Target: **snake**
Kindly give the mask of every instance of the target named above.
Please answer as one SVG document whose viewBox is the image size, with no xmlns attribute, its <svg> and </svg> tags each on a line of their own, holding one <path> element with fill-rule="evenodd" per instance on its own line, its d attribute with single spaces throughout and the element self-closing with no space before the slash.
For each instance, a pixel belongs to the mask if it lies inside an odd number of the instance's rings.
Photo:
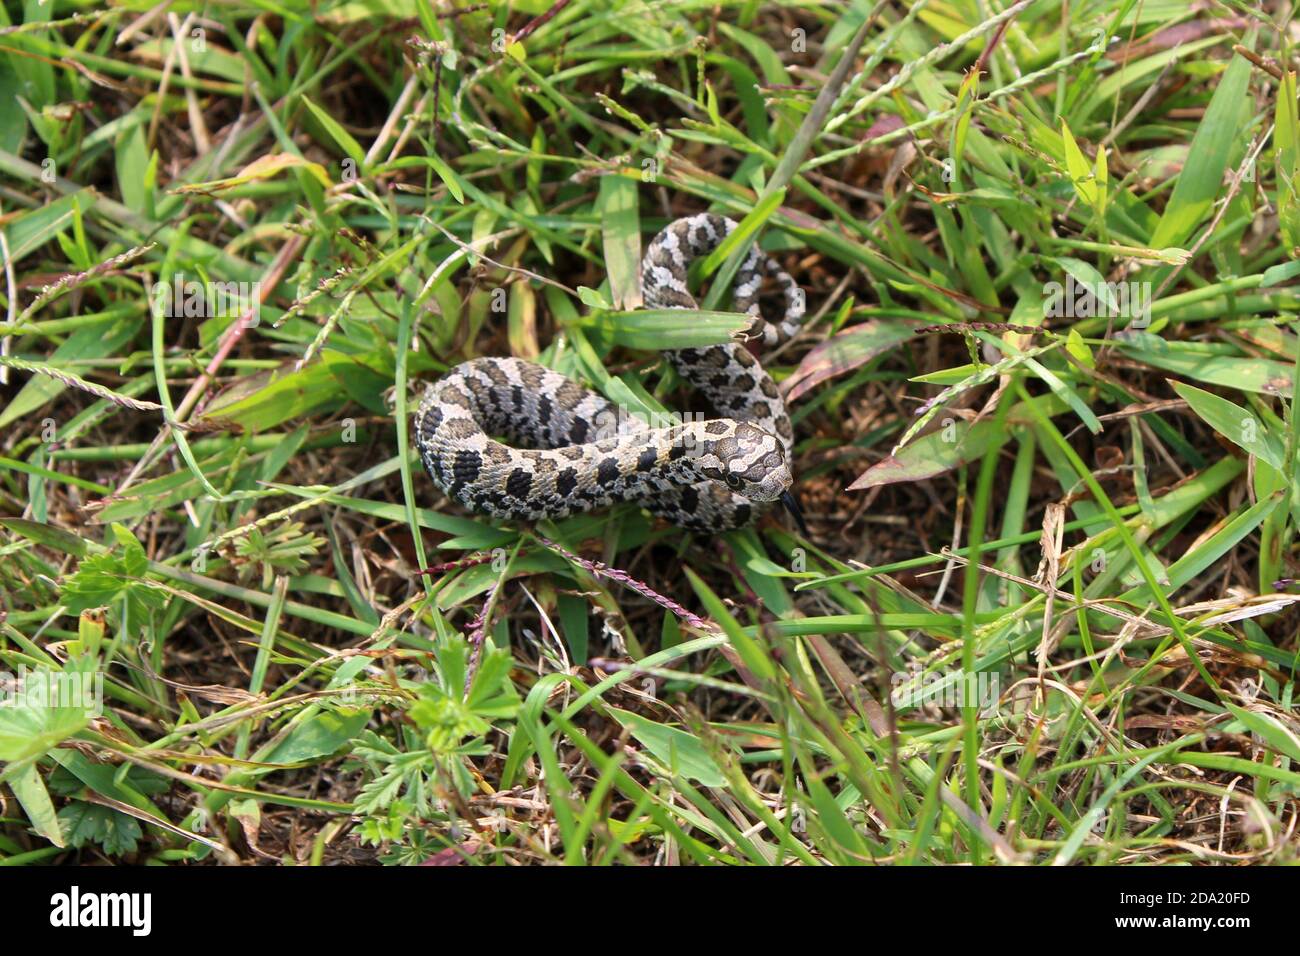
<svg viewBox="0 0 1300 956">
<path fill-rule="evenodd" d="M 537 363 L 513 357 L 477 357 L 459 364 L 428 386 L 414 416 L 414 442 L 436 487 L 471 512 L 506 521 L 552 520 L 629 501 L 690 532 L 719 532 L 745 527 L 779 500 L 803 529 L 804 525 L 792 488 L 793 429 L 779 388 L 745 343 L 756 340 L 771 348 L 788 340 L 800 330 L 805 308 L 804 293 L 778 263 L 752 243 L 736 272 L 732 292 L 733 307 L 752 321 L 738 341 L 661 352 L 682 379 L 711 404 L 717 417 L 694 415 L 656 427 L 575 380 Z M 700 309 L 687 286 L 690 262 L 714 251 L 737 227 L 737 222 L 710 212 L 671 221 L 648 245 L 639 272 L 643 305 L 650 309 Z M 771 323 L 762 316 L 758 298 L 766 275 L 781 289 L 785 308 L 780 319 Z"/>
</svg>

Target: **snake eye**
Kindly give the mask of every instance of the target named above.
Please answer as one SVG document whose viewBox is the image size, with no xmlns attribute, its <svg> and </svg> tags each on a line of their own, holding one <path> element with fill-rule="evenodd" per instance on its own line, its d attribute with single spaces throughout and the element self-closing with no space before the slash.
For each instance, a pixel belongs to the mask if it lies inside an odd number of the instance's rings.
<svg viewBox="0 0 1300 956">
<path fill-rule="evenodd" d="M 742 486 L 742 481 L 739 475 L 728 472 L 725 477 L 725 482 L 729 488 L 738 489 Z"/>
</svg>

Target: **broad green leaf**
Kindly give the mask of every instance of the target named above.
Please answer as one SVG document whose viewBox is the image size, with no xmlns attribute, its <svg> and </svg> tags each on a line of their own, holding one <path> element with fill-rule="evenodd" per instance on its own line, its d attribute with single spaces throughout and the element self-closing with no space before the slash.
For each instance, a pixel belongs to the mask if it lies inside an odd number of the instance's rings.
<svg viewBox="0 0 1300 956">
<path fill-rule="evenodd" d="M 1208 352 L 1197 343 L 1170 342 L 1150 333 L 1140 333 L 1117 341 L 1118 347 L 1127 355 L 1154 367 L 1203 383 L 1254 393 L 1289 397 L 1292 391 L 1293 365 L 1269 359 L 1239 357 Z"/>
<path fill-rule="evenodd" d="M 465 198 L 463 187 L 458 176 L 448 163 L 447 163 L 434 152 L 419 158 L 426 162 L 448 189 L 451 194 L 459 203 L 464 204 Z"/>
<path fill-rule="evenodd" d="M 609 310 L 613 308 L 612 304 L 599 290 L 584 286 L 579 286 L 576 291 L 581 302 L 585 305 L 592 309 Z"/>
<path fill-rule="evenodd" d="M 358 174 L 364 171 L 365 152 L 357 141 L 341 124 L 304 94 L 301 101 L 341 151 L 355 162 Z"/>
<path fill-rule="evenodd" d="M 17 771 L 23 764 L 41 756 L 58 744 L 82 730 L 93 715 L 94 699 L 93 673 L 73 668 L 60 670 L 38 668 L 25 672 L 22 693 L 8 692 L 15 695 L 0 710 L 0 762 L 10 765 L 0 775 L 1 780 Z"/>
<path fill-rule="evenodd" d="M 598 330 L 614 343 L 638 350 L 666 350 L 726 343 L 733 340 L 735 336 L 749 328 L 753 321 L 749 316 L 738 313 L 679 309 L 664 309 L 627 312 L 598 312 L 580 319 L 578 325 L 585 329 Z"/>
<path fill-rule="evenodd" d="M 1203 38 L 1179 45 L 1136 61 L 1125 62 L 1123 69 L 1117 69 L 1095 86 L 1076 110 L 1071 115 L 1078 126 L 1088 120 L 1100 109 L 1109 109 L 1116 97 L 1127 90 L 1135 96 L 1148 87 L 1153 76 L 1166 68 L 1172 61 L 1195 59 L 1195 54 L 1208 47 L 1229 41 L 1234 34 L 1224 33 Z"/>
<path fill-rule="evenodd" d="M 1284 451 L 1280 438 L 1269 429 L 1248 409 L 1197 387 L 1171 380 L 1170 385 L 1189 405 L 1195 413 L 1220 434 L 1249 453 L 1262 459 L 1279 471 L 1283 470 Z"/>
<path fill-rule="evenodd" d="M 316 410 L 338 406 L 346 397 L 346 392 L 340 388 L 335 373 L 336 366 L 346 370 L 342 374 L 349 375 L 360 373 L 356 365 L 363 357 L 326 350 L 316 360 L 301 368 L 296 363 L 287 363 L 279 368 L 244 376 L 231 387 L 217 396 L 205 409 L 204 418 L 233 422 L 250 431 L 265 431 Z M 382 355 L 377 361 L 382 365 Z"/>
<path fill-rule="evenodd" d="M 1300 739 L 1278 720 L 1269 715 L 1247 709 L 1225 702 L 1225 707 L 1250 730 L 1266 742 L 1270 748 L 1300 764 Z"/>
<path fill-rule="evenodd" d="M 1083 365 L 1089 368 L 1095 367 L 1095 360 L 1091 350 L 1076 329 L 1071 328 L 1067 334 L 1066 350 Z"/>
<path fill-rule="evenodd" d="M 322 166 L 291 153 L 280 153 L 261 156 L 241 169 L 235 176 L 207 182 L 182 185 L 174 189 L 178 193 L 205 193 L 218 192 L 250 183 L 272 178 L 288 169 L 301 168 L 312 174 L 325 188 L 334 184 Z"/>
<path fill-rule="evenodd" d="M 1275 197 L 1280 228 L 1292 256 L 1295 257 L 1300 246 L 1300 121 L 1297 103 L 1296 73 L 1288 70 L 1279 85 L 1274 115 L 1273 153 L 1276 173 L 1276 190 Z"/>
<path fill-rule="evenodd" d="M 693 734 L 655 722 L 641 715 L 611 707 L 607 711 L 662 763 L 674 769 L 686 778 L 707 787 L 727 787 L 726 778 L 700 740 Z"/>
<path fill-rule="evenodd" d="M 35 765 L 28 765 L 10 776 L 7 782 L 31 823 L 40 835 L 55 845 L 61 847 L 66 845 L 52 801 Z"/>
<path fill-rule="evenodd" d="M 58 818 L 63 827 L 69 845 L 80 848 L 92 843 L 100 846 L 108 856 L 117 856 L 135 852 L 144 831 L 135 818 L 112 808 L 79 800 L 73 800 L 58 813 Z"/>
<path fill-rule="evenodd" d="M 371 715 L 370 709 L 360 709 L 354 710 L 341 708 L 336 711 L 321 711 L 309 716 L 295 725 L 284 738 L 257 757 L 260 761 L 269 763 L 288 764 L 311 760 L 333 754 L 349 743 L 365 726 Z"/>
<path fill-rule="evenodd" d="M 16 153 L 20 151 L 22 143 L 28 132 L 28 122 L 26 116 L 17 99 L 21 88 L 21 82 L 10 58 L 0 58 L 0 150 L 10 153 Z"/>
<path fill-rule="evenodd" d="M 600 217 L 606 273 L 608 277 L 614 306 L 619 309 L 633 309 L 641 305 L 640 273 L 641 241 L 638 208 L 637 184 L 632 180 L 616 176 L 604 176 L 600 178 L 596 207 Z"/>
<path fill-rule="evenodd" d="M 209 40 L 200 45 L 187 41 L 185 53 L 188 64 L 194 73 L 215 77 L 241 85 L 247 81 L 247 66 L 241 57 Z M 158 39 L 152 39 L 133 47 L 133 56 L 154 64 L 161 65 L 170 59 L 176 42 L 169 36 Z"/>
<path fill-rule="evenodd" d="M 137 122 L 120 135 L 115 144 L 116 173 L 123 203 L 134 212 L 144 215 L 149 210 L 150 190 L 148 185 L 149 171 L 149 157 L 145 140 L 145 123 Z"/>
<path fill-rule="evenodd" d="M 1217 86 L 1191 143 L 1186 164 L 1180 174 L 1154 234 L 1148 244 L 1154 247 L 1182 246 L 1196 228 L 1209 214 L 1216 199 L 1224 188 L 1224 176 L 1233 155 L 1245 147 L 1244 129 L 1254 108 L 1247 95 L 1251 69 L 1249 61 L 1235 54 Z"/>
<path fill-rule="evenodd" d="M 1074 187 L 1080 198 L 1086 205 L 1096 208 L 1098 199 L 1098 189 L 1093 171 L 1074 138 L 1066 121 L 1062 117 L 1061 124 L 1061 133 L 1066 167 Z"/>
<path fill-rule="evenodd" d="M 0 522 L 0 527 L 5 528 L 26 539 L 60 552 L 78 557 L 82 557 L 92 549 L 86 540 L 60 528 L 47 524 L 19 518 L 2 518 Z"/>
<path fill-rule="evenodd" d="M 89 206 L 91 200 L 88 191 L 80 191 L 42 205 L 30 211 L 18 214 L 5 228 L 10 261 L 16 264 L 32 252 L 51 241 L 71 226 L 79 212 Z"/>
</svg>

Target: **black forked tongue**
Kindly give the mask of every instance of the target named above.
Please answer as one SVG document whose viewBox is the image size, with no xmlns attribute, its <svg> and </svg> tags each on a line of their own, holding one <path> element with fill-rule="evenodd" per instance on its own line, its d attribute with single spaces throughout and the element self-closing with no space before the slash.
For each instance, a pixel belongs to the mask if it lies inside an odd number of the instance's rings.
<svg viewBox="0 0 1300 956">
<path fill-rule="evenodd" d="M 785 509 L 791 516 L 794 520 L 800 531 L 805 537 L 809 537 L 809 531 L 805 522 L 800 505 L 791 491 L 787 490 L 781 496 L 779 500 Z"/>
</svg>

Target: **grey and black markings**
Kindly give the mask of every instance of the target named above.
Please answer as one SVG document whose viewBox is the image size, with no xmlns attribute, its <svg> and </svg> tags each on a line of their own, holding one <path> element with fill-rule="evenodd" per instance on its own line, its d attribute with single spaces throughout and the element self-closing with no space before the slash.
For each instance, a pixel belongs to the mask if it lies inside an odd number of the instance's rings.
<svg viewBox="0 0 1300 956">
<path fill-rule="evenodd" d="M 793 433 L 784 403 L 774 382 L 742 343 L 664 352 L 678 373 L 724 417 L 655 429 L 625 415 L 598 393 L 540 365 L 513 358 L 479 358 L 457 366 L 429 387 L 415 417 L 415 442 L 434 482 L 450 497 L 471 510 L 504 520 L 553 519 L 630 500 L 688 530 L 711 532 L 744 526 L 776 499 L 788 496 Z M 699 309 L 686 286 L 689 261 L 713 250 L 736 227 L 733 221 L 708 213 L 674 221 L 653 239 L 642 262 L 641 275 L 644 303 L 649 308 Z M 803 316 L 803 297 L 792 278 L 754 246 L 737 274 L 732 296 L 736 310 L 754 317 L 748 336 L 771 347 L 796 334 Z M 784 294 L 786 309 L 779 323 L 766 322 L 759 311 L 758 296 L 764 274 L 772 276 Z"/>
</svg>

